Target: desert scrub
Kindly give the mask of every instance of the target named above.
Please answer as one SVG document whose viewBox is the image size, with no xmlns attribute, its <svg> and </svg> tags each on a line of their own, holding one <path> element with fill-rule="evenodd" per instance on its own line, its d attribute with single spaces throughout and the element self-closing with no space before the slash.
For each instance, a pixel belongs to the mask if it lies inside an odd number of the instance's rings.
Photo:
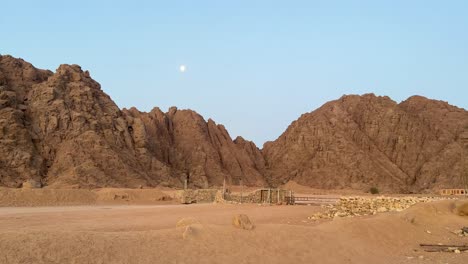
<svg viewBox="0 0 468 264">
<path fill-rule="evenodd" d="M 379 194 L 379 191 L 377 187 L 371 187 L 369 191 L 371 194 Z"/>
</svg>

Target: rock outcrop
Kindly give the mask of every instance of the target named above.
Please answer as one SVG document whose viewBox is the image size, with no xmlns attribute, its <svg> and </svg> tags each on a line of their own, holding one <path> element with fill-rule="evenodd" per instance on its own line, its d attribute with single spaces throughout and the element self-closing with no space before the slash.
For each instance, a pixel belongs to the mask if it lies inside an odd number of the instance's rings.
<svg viewBox="0 0 468 264">
<path fill-rule="evenodd" d="M 241 180 L 248 185 L 263 184 L 263 175 L 255 168 L 255 161 L 250 160 L 250 155 L 234 143 L 225 128 L 211 120 L 206 121 L 194 111 L 171 108 L 167 114 L 156 108 L 149 113 L 142 113 L 135 109 L 121 111 L 108 95 L 102 91 L 99 84 L 77 65 L 61 65 L 55 73 L 36 69 L 30 64 L 10 56 L 0 56 L 0 154 L 0 185 L 11 187 L 20 187 L 23 182 L 33 179 L 47 186 L 58 187 L 134 187 L 164 185 L 181 187 L 187 178 L 191 187 L 205 187 L 222 184 L 225 178 L 230 183 L 237 183 Z"/>
<path fill-rule="evenodd" d="M 372 94 L 361 96 L 344 96 L 338 100 L 330 102 L 315 111 L 304 115 L 290 125 L 286 132 L 273 142 L 266 143 L 263 152 L 267 165 L 267 181 L 273 185 L 280 185 L 292 180 L 304 185 L 320 188 L 349 188 L 366 190 L 373 186 L 385 191 L 409 192 L 440 187 L 454 187 L 462 185 L 463 151 L 462 135 L 468 130 L 468 112 L 443 102 L 431 100 L 421 97 L 412 97 L 399 104 L 386 97 L 378 97 Z"/>
<path fill-rule="evenodd" d="M 260 150 L 253 145 L 251 149 L 245 149 L 242 144 L 232 140 L 224 126 L 216 124 L 212 119 L 205 121 L 202 116 L 191 110 L 180 110 L 174 107 L 164 114 L 159 108 L 154 108 L 150 113 L 143 113 L 134 108 L 124 111 L 128 123 L 133 129 L 133 137 L 135 141 L 136 153 L 139 159 L 143 161 L 147 169 L 151 170 L 153 161 L 149 158 L 153 157 L 170 166 L 172 177 L 181 181 L 188 179 L 189 186 L 206 188 L 210 185 L 222 185 L 225 178 L 228 184 L 239 184 L 241 180 L 245 185 L 261 185 L 265 182 L 256 162 L 263 163 L 259 160 Z M 257 156 L 250 155 L 252 151 L 256 151 Z M 172 180 L 168 177 L 167 181 Z"/>
</svg>

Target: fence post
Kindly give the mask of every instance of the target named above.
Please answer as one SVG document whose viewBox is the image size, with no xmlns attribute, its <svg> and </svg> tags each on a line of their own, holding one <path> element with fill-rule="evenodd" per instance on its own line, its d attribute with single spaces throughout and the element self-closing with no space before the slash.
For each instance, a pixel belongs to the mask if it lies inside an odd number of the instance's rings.
<svg viewBox="0 0 468 264">
<path fill-rule="evenodd" d="M 225 198 L 226 184 L 226 177 L 224 177 L 223 184 L 223 188 L 222 195 L 224 201 Z"/>
<path fill-rule="evenodd" d="M 268 193 L 268 201 L 270 205 L 271 203 L 271 188 L 269 188 Z"/>
<path fill-rule="evenodd" d="M 241 187 L 240 200 L 240 204 L 242 204 L 243 196 L 243 182 L 241 178 L 240 183 Z"/>
</svg>

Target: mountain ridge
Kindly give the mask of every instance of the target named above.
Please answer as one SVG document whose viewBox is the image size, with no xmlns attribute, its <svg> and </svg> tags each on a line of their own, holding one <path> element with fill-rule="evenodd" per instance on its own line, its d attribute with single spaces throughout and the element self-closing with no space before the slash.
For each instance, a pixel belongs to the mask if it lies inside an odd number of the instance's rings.
<svg viewBox="0 0 468 264">
<path fill-rule="evenodd" d="M 224 180 L 229 184 L 242 184 L 254 186 L 277 186 L 292 181 L 316 188 L 348 188 L 364 190 L 374 186 L 389 192 L 416 192 L 435 188 L 460 186 L 463 167 L 464 142 L 468 129 L 468 112 L 447 102 L 429 99 L 422 96 L 412 96 L 398 104 L 387 96 L 363 95 L 345 95 L 299 117 L 274 141 L 265 142 L 262 149 L 240 136 L 232 139 L 225 127 L 211 119 L 207 120 L 193 110 L 170 107 L 166 113 L 157 107 L 146 113 L 134 107 L 120 109 L 89 74 L 77 65 L 61 64 L 55 72 L 37 69 L 25 60 L 0 55 L 0 152 L 5 154 L 0 157 L 0 186 L 17 187 L 27 180 L 33 179 L 54 188 L 141 187 L 167 186 L 182 187 L 186 179 L 190 187 L 203 188 L 222 185 Z"/>
</svg>

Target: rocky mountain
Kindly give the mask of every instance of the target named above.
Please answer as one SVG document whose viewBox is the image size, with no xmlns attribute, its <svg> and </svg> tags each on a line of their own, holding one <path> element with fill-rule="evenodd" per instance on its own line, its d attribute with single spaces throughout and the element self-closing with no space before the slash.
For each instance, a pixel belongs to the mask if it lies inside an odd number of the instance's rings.
<svg viewBox="0 0 468 264">
<path fill-rule="evenodd" d="M 91 77 L 77 65 L 61 65 L 55 72 L 37 69 L 28 62 L 9 56 L 0 56 L 0 185 L 15 187 L 30 179 L 51 187 L 74 187 L 78 188 L 164 186 L 182 187 L 185 179 L 191 187 L 203 188 L 222 185 L 224 179 L 230 184 L 242 184 L 254 186 L 278 186 L 290 181 L 317 188 L 349 188 L 365 190 L 375 186 L 384 191 L 413 192 L 443 187 L 456 187 L 462 185 L 463 155 L 468 158 L 468 112 L 444 102 L 414 96 L 399 104 L 386 97 L 378 97 L 371 94 L 360 96 L 344 96 L 300 117 L 276 141 L 266 143 L 261 151 L 255 144 L 240 137 L 232 140 L 225 127 L 190 110 L 180 110 L 174 107 L 165 112 L 157 108 L 147 113 L 134 108 L 121 110 Z"/>
<path fill-rule="evenodd" d="M 181 187 L 187 178 L 190 186 L 199 187 L 222 184 L 225 177 L 228 183 L 237 183 L 241 180 L 248 185 L 262 185 L 264 181 L 249 153 L 231 139 L 225 128 L 211 120 L 206 121 L 194 111 L 171 109 L 167 114 L 155 109 L 149 113 L 142 113 L 135 109 L 121 110 L 90 76 L 88 72 L 75 65 L 61 65 L 55 73 L 34 68 L 30 63 L 8 56 L 0 56 L 0 154 L 0 185 L 16 187 L 26 180 L 33 179 L 51 187 L 131 187 L 164 185 Z"/>
<path fill-rule="evenodd" d="M 292 179 L 301 184 L 321 188 L 341 188 L 366 189 L 374 186 L 386 191 L 413 192 L 434 188 L 462 186 L 463 135 L 468 131 L 468 112 L 444 102 L 431 100 L 418 96 L 414 96 L 399 104 L 386 97 L 378 97 L 372 94 L 360 96 L 344 96 L 338 100 L 330 102 L 315 111 L 303 115 L 288 128 L 276 141 L 265 144 L 263 151 L 267 166 L 266 178 L 271 185 L 280 185 Z"/>
<path fill-rule="evenodd" d="M 152 170 L 155 162 L 164 164 L 170 167 L 173 173 L 167 174 L 180 180 L 188 179 L 189 183 L 197 187 L 207 187 L 211 185 L 221 186 L 225 178 L 228 184 L 239 184 L 242 180 L 243 184 L 260 186 L 264 184 L 264 179 L 256 165 L 255 158 L 250 155 L 250 149 L 244 149 L 242 144 L 233 141 L 223 125 L 218 125 L 212 120 L 205 121 L 202 116 L 191 110 L 179 110 L 173 106 L 166 114 L 158 108 L 154 108 L 150 113 L 143 113 L 134 108 L 128 110 L 124 109 L 124 115 L 132 132 L 136 155 L 147 170 Z M 165 179 L 164 184 L 173 185 L 171 177 Z M 257 153 L 261 153 L 253 143 L 249 142 Z"/>
</svg>

